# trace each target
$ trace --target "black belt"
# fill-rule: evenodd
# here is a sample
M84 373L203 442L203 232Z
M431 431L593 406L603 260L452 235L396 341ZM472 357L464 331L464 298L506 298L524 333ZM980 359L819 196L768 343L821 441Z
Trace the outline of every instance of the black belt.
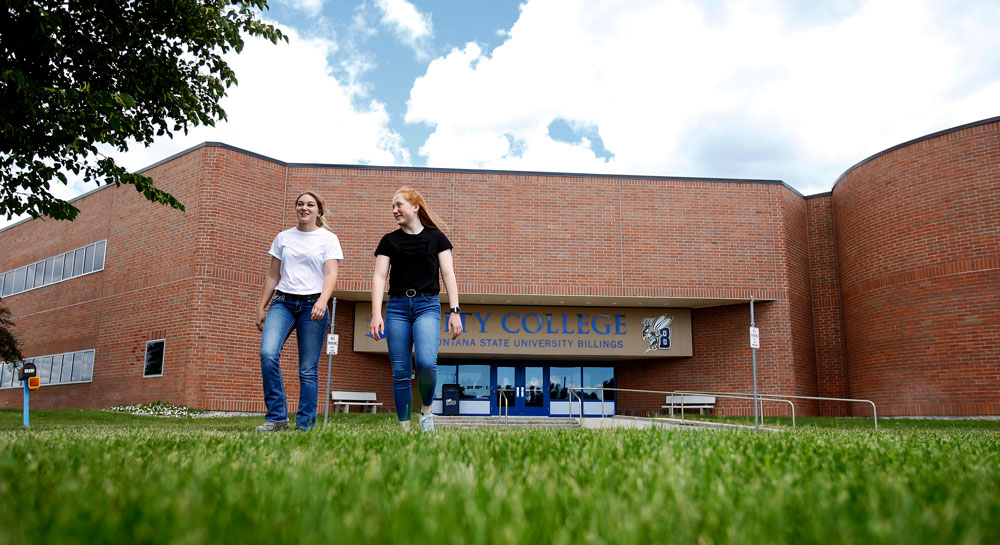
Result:
M302 295L292 294L285 293L278 290L274 290L276 294L290 300L305 300L318 299L321 294L319 293Z
M411 288L406 290L402 293L398 293L396 294L390 293L390 295L399 296L405 296L410 298L418 296L435 296L439 294L436 292L419 292L416 290Z

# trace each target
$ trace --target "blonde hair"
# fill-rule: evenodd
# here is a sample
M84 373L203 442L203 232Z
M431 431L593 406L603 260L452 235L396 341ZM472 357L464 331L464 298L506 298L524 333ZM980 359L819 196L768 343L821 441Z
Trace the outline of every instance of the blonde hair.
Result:
M316 220L316 225L321 228L328 228L328 224L325 217L325 202L318 194L310 190L303 192L297 196L295 202L297 203L302 196L307 194L313 197L317 203L318 213Z
M415 190L406 186L402 186L392 195L402 195L409 204L418 206L418 216L422 224L426 227L441 230L447 227L443 220L435 213L429 210L421 194Z

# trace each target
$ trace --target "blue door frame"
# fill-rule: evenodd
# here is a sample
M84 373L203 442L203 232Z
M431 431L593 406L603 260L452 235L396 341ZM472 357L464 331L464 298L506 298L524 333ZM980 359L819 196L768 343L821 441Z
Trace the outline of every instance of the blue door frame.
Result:
M502 415L504 410L501 401L501 396L507 400L506 410L509 416L549 416L547 378L547 367L540 365L508 364L493 365L491 376L491 415Z

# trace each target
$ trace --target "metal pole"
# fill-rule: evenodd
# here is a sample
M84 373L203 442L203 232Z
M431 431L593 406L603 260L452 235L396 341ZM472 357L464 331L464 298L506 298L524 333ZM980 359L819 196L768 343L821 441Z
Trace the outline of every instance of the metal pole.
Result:
M758 396L757 381L756 358L756 348L752 348L753 382L754 406L754 420L755 430L759 431L758 416ZM751 296L750 304L751 322L751 327L755 327L754 316L754 297Z
M24 393L23 412L23 425L25 428L29 427L29 390L28 381L26 378L23 382Z
M326 386L324 420L324 426L326 426L328 422L328 418L331 390L332 358L333 354L328 354L328 368ZM332 301L330 320L330 334L334 334L334 327L336 307L337 299L334 297Z

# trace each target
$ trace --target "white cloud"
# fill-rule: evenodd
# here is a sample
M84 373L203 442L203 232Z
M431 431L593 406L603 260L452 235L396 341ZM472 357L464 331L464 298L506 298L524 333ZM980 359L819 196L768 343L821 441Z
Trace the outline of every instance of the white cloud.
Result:
M381 22L390 27L402 42L413 49L419 59L427 58L427 48L429 41L433 36L433 27L430 16L419 12L414 5L406 0L376 0L376 5L382 13Z
M305 39L292 29L281 27L289 37L289 43L275 45L260 39L247 40L243 53L226 58L239 78L239 85L230 89L222 104L228 115L227 121L217 123L216 127L196 127L187 135L175 135L174 139L157 141L151 148L130 151L120 159L130 169L137 169L204 141L220 141L289 162L355 163L389 165L409 163L409 154L401 145L399 136L389 128L389 117L384 104L366 97L355 76L364 70L355 59L347 59L335 65L343 79L336 78L329 57L336 47L332 41L317 38Z
M321 13L325 0L280 0L278 2L289 6L295 9L300 10L313 17L317 16Z
M1000 49L1000 11L988 2L967 3L962 10L946 10L940 3L887 0L826 12L787 9L780 3L725 3L722 11L708 14L696 3L671 0L623 3L613 0L552 2L528 0L505 42L489 53L473 42L433 61L412 88L405 121L427 124L435 129L420 151L429 166L439 166L782 179L806 194L827 191L842 171L875 152L934 131L998 115L1000 64L985 65L971 60ZM595 156L586 140L573 144L553 140L546 129L555 118L596 127L612 159ZM518 141L517 154L509 146Z

